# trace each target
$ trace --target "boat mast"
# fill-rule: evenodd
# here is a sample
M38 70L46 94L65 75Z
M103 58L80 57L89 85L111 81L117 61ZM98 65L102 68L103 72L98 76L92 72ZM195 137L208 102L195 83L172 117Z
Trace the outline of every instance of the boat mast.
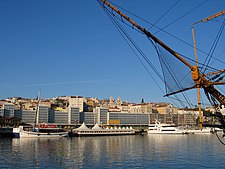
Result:
M39 90L37 98L37 102L35 116L35 121L34 125L37 126L39 122L39 110L40 96L40 90Z
M200 98L201 94L200 89L201 88L200 84L197 84L196 88L197 90L198 106L199 116L199 126L202 131L203 116L201 110L201 96ZM198 69L198 62L199 64L198 59L197 53L196 42L194 32L194 28L192 25L192 37L194 45L194 53L196 61L196 66Z
M221 11L215 14L203 19L192 24L192 37L194 45L194 53L196 61L196 67L198 67L198 58L197 54L196 41L194 31L194 25L199 23L201 22L203 23L211 20L225 14L225 10ZM199 114L201 114L201 106L200 91L201 86L197 85L197 90L198 102L198 106ZM199 121L200 123L200 127L202 130L202 116L201 116ZM218 93L214 91L213 93L214 93L215 96L215 93Z
M203 23L211 20L225 14L225 10L223 10L215 14L203 19L192 24L193 25L198 23L201 22Z

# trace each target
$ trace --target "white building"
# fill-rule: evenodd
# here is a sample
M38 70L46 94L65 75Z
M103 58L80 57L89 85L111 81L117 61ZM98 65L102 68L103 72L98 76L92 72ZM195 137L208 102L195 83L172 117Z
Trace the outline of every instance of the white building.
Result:
M84 102L86 102L86 98L85 98L82 96L69 96L68 99L70 108L71 107L75 107L79 108L79 111L82 112L83 112L84 108Z
M142 104L136 104L131 106L130 109L130 113L152 113L152 106L150 104L144 103Z

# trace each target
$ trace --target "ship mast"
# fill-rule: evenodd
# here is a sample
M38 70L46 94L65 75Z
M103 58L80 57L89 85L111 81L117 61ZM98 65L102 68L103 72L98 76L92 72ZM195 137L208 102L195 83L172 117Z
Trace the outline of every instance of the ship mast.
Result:
M192 24L192 37L194 45L194 53L196 61L196 67L198 67L198 58L197 54L196 41L194 31L194 25L199 23L201 22L203 23L211 20L225 14L225 10L221 11L215 14L203 19ZM198 104L199 116L201 113L201 105L200 92L200 88L201 88L198 84L197 87L197 92L198 100ZM202 128L202 116L200 116L200 121L199 119L200 125L201 130Z
M202 115L201 111L200 94L200 88L203 88L206 94L208 94L213 98L218 101L221 105L225 105L225 97L218 90L214 88L214 85L218 85L225 84L225 82L213 82L209 80L206 79L204 75L199 72L197 54L195 50L196 61L196 65L192 65L180 55L163 42L148 31L144 28L139 25L134 21L127 16L112 5L107 1L105 0L100 0L103 4L104 5L108 6L112 11L114 11L131 24L146 35L147 37L151 39L156 43L158 44L170 53L184 64L191 70L192 78L195 83L195 87L189 88L179 91L180 92L194 88L197 88L199 109L199 113L200 121L199 119L200 127L201 129L202 127ZM219 16L225 13L224 11L223 11L218 14L213 15L210 17L202 20L203 22ZM179 92L173 92L175 93L173 94L177 93ZM195 49L196 50L196 46Z
M197 84L196 88L197 90L198 105L199 117L199 126L202 131L202 129L203 117L201 109L201 94L200 90L201 88L200 84ZM192 37L194 45L194 53L196 61L196 66L198 69L198 58L197 53L196 42L194 33L194 29L192 26Z
M37 99L37 103L35 115L35 120L34 125L37 126L39 122L39 110L40 96L40 90L38 93Z
M211 20L225 14L225 10L223 10L215 14L203 19L192 24L193 25L194 25L201 22L203 23Z

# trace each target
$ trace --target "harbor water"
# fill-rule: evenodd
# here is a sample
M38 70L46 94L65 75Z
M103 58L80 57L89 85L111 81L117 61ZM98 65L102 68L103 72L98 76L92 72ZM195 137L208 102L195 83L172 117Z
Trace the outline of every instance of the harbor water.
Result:
M40 138L28 138L20 139L0 138L0 168L71 168L186 168L225 168L225 146L220 143L215 134L195 135L197 134L181 135L149 135L112 136L92 137L68 138L52 138L48 139Z

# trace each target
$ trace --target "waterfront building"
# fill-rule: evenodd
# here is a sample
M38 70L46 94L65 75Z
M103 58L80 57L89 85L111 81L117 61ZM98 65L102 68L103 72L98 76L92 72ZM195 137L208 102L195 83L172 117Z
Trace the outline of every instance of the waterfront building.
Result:
M159 120L162 123L170 124L174 124L178 126L195 126L196 124L196 120L197 116L196 115L191 113L185 114L163 114L155 113L151 113L150 116L150 124L154 124L155 123L155 119Z
M103 99L105 100L98 100L99 102L98 106L100 107L107 108L109 107L109 100L107 99Z
M86 98L85 98L82 96L69 96L68 98L69 106L72 107L78 107L80 112L83 112L84 110L84 102L86 102Z
M0 104L0 116L3 117L4 116L4 112L3 105Z
M158 113L150 113L149 116L149 124L155 124L155 119L159 120L158 117Z
M41 105L46 106L49 108L51 107L51 103L50 100L41 100L40 103Z
M194 115L189 113L190 114L184 114L184 125L189 126L195 126L196 125L196 121L198 116Z
M102 124L106 125L108 121L108 109L107 108L103 108L97 107L94 109L94 113L98 114L97 115L97 122L98 124Z
M172 117L172 114L162 114L158 113L157 116L158 114L158 118L157 119L162 123L170 124L174 124Z
M107 108L104 108L98 107L92 112L81 112L81 123L84 122L88 125L94 125L97 123L103 125L118 125L122 126L123 125L138 126L142 125L144 126L148 126L149 122L149 113L137 113L119 112L109 112Z
M149 113L135 113L119 112L109 112L108 126L109 125L128 125L132 126L130 125L137 126L138 124L138 126L142 125L140 126L148 126L149 122Z
M20 118L21 120L21 122L33 125L35 124L35 120L36 112L35 110L15 110L15 117Z
M66 111L60 111L54 110L50 110L49 113L49 123L54 123L60 125L67 125L68 123L68 112Z
M105 109L108 109L109 112L121 112L121 109L117 107L110 107Z
M55 110L51 110L47 107L49 106L45 106L41 105L43 106L39 106L39 111L37 123L53 123L61 125L70 125L79 124L80 122L79 108L69 107L67 108L69 109L63 109L60 111ZM35 122L36 110L15 110L15 117L20 118L22 122L33 125Z
M79 113L79 108L71 107L66 108L68 109L60 109L50 110L49 113L49 123L54 123L58 125L75 125L80 123L79 118L80 118Z
M70 124L73 125L81 124L80 119L80 117L79 108L73 107L69 107L69 111L68 109L70 115L69 116L68 122L69 120L70 122Z
M29 101L27 102L22 103L21 101L21 109L26 110L32 110L36 109L37 105L37 102L33 102Z
M85 122L86 125L96 125L94 124L98 123L97 117L97 113L95 112L80 112L80 121L81 123Z
M36 123L48 123L48 116L49 108L46 106L44 106L40 105L39 107L38 105L38 110L19 110L15 110L15 117L20 118L21 120L21 122L33 125L35 124L36 113L37 113L37 117ZM39 112L38 114L37 111Z
M187 124L185 124L184 119L184 114L178 114L178 124L176 125L181 126L185 126L186 125L187 127ZM192 116L193 116L193 115L192 114Z
M37 123L48 123L48 114L49 110L48 106L43 105L39 105L38 108L39 109L37 115L38 113L37 119Z
M159 114L169 114L173 113L173 108L171 104L160 104L156 106L156 110L157 110Z
M177 120L177 114L165 114L164 117L164 123L169 124L174 124Z
M130 107L130 111L128 112L133 113L152 113L152 108L151 104L146 103L143 103L139 104L135 104Z
M2 108L4 111L4 117L14 117L14 104L10 103L4 103L2 107Z
M191 114L197 116L199 115L199 111L194 109L178 109L178 114Z
M52 103L48 100L41 100L37 111L39 112L37 122L40 123L53 123L61 125L80 125L83 121L88 125L94 125L97 123L104 125L131 125L129 126L154 124L156 118L162 123L174 124L179 125L186 126L192 126L196 124L196 119L198 116L198 111L189 110L185 109L179 109L179 111L170 104L166 103L144 103L144 99L141 104L123 102L119 96L115 101L112 96L108 99L100 101L96 98L85 98L81 96L66 96L62 97L59 97L52 101ZM15 116L21 119L25 123L34 124L35 120L35 116L37 107L37 99L27 99L17 98L10 101L15 103L13 104L5 100L0 101L0 116L7 117Z
M173 124L178 125L178 118L177 114L171 114L173 113L169 114L158 114L158 117L162 123L169 124Z
M199 115L199 111L198 110L190 109L179 109L178 112L179 115L183 115L183 119L179 121L182 121L183 123L183 125L188 126L194 126L196 125L196 121Z
M96 98L86 98L86 102L84 104L84 111L88 111L89 112L93 111L94 108L98 106L99 102L98 104L98 99Z
M122 103L121 106L118 107L120 108L121 112L130 112L130 110L131 104L126 103Z
M179 121L180 119L178 114L176 113L177 114L174 113L172 114L171 114L170 118L171 116L171 122L177 125L177 126L181 126L179 124L180 122Z

